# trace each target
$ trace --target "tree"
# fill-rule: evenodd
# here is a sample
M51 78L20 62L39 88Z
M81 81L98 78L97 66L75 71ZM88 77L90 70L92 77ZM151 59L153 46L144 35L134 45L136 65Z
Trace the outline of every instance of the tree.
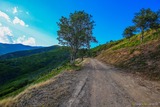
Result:
M134 26L130 26L126 28L125 29L123 33L123 35L125 38L129 38L135 35L134 32L136 31L136 27Z
M156 11L158 12L153 12L150 19L150 27L151 29L155 29L157 31L159 27L160 29L160 10Z
M84 57L85 56L88 51L88 50L83 48L81 49L80 49L78 53L79 57L81 57L82 62Z
M135 24L135 26L141 30L141 41L143 41L144 35L144 31L145 31L149 28L150 24L150 22L153 12L149 9L144 9L144 8L139 11L141 12L136 13L134 17L133 21Z
M71 50L71 57L70 62L73 64L76 58L78 52L81 47L90 49L90 42L97 42L96 38L93 36L91 35L93 34L92 31L95 25L95 23L92 19L92 16L88 14L83 11L75 11L75 12L70 14L69 18L63 17L59 20L61 21L57 23L60 29L57 31L58 35L59 44L67 46L69 46Z

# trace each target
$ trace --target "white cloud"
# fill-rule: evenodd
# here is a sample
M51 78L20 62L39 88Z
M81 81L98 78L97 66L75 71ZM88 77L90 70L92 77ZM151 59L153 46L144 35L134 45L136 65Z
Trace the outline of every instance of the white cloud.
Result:
M19 25L24 26L28 27L29 26L25 24L25 22L17 17L14 17L13 24L21 24Z
M2 26L1 22L0 25L0 43L5 43L14 44L12 43L17 44L18 43L26 45L35 46L36 45L36 41L35 38L31 37L27 37L24 35L20 37L17 39L13 36L12 32L9 28L9 27Z
M32 37L29 38L23 42L23 44L28 45L35 46L36 44L35 39Z
M21 38L20 36L15 43L20 43L26 45L28 45L35 46L36 44L35 38L31 37L27 38L26 37L24 34Z
M7 27L0 26L0 42L3 43L12 43L13 42L12 39L13 35L11 30Z
M17 7L14 7L13 10L13 14L16 14L18 12Z
M9 16L5 13L1 11L0 12L0 17L2 17L8 21L9 23L10 21L10 20Z

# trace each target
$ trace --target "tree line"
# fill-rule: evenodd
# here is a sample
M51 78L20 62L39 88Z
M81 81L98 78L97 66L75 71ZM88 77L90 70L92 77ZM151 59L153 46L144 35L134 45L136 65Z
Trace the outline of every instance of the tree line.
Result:
M125 38L129 38L133 36L138 32L142 33L141 34L141 42L143 42L144 34L145 31L149 29L153 29L157 31L160 27L160 10L159 10L155 12L150 9L151 8L146 9L142 8L138 13L135 13L135 15L132 21L135 24L132 26L128 26L128 27L124 29L123 35Z

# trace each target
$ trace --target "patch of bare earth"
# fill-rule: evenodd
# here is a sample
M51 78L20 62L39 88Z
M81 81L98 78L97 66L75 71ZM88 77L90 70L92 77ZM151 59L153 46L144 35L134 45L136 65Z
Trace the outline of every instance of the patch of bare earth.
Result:
M148 42L144 44L139 45L139 46L124 48L116 50L111 50L113 49L106 50L102 52L97 56L97 60L98 59L108 64L111 64L116 66L127 70L131 72L138 73L142 76L149 79L156 80L160 80L160 45L160 40L153 40L155 41Z

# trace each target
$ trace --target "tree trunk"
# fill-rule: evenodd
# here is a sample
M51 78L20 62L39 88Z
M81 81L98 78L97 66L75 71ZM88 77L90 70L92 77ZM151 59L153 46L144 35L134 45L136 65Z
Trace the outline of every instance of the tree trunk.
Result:
M71 53L71 57L70 62L73 66L76 58L77 53L76 52L72 52L74 53Z
M83 61L83 56L82 54L81 61Z
M73 58L73 54L71 54L70 62L73 66L74 63Z
M142 31L141 38L141 42L143 42L144 35Z
M144 36L144 31L142 27L142 29L141 32L142 30L141 37L141 42L143 42Z

